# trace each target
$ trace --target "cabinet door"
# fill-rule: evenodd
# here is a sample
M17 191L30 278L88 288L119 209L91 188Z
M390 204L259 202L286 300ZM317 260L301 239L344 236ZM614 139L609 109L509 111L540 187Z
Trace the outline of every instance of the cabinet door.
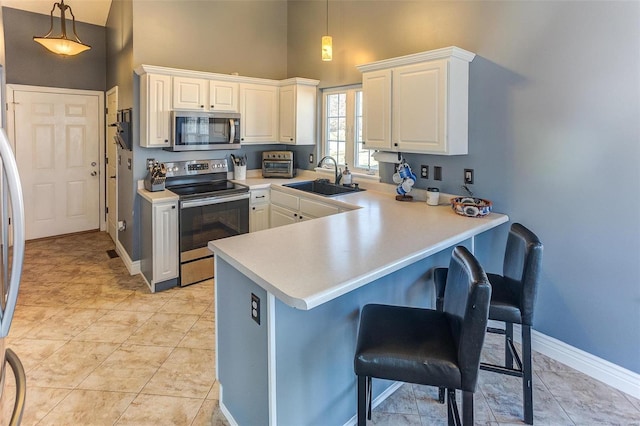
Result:
M173 109L205 110L208 106L207 99L208 84L207 80L184 77L173 77Z
M241 144L256 143L273 143L278 141L278 87L266 85L246 84L240 84L240 107L242 116L241 123Z
M209 103L208 107L210 110L219 111L238 112L238 98L239 84L232 82L210 80L209 83Z
M392 141L395 149L402 151L417 152L446 153L445 131L446 121L447 71L447 60L438 60L425 63L400 67L393 69L393 132Z
M291 144L295 143L296 129L296 110L295 106L296 102L296 86L286 86L280 88L279 99L279 135L280 133L279 142L287 144Z
M153 205L153 279L154 283L169 280L178 276L178 219L177 202L172 202Z
M304 198L301 197L299 202L300 214L303 217L311 217L316 218L330 215L339 213L340 211L339 207L332 205Z
M258 204L251 206L249 221L250 220L249 226L250 228L250 232L255 232L266 229L270 228L269 208L269 204Z
M171 99L171 77L164 75L145 74L141 76L140 91L140 145L143 147L166 147L170 145L170 121Z
M271 205L270 215L270 228L272 228L295 223L298 221L298 217L297 212L274 205Z
M391 70L382 70L369 72L363 74L363 135L364 147L370 149L384 149L388 150L392 148L391 143L391 87L392 77Z

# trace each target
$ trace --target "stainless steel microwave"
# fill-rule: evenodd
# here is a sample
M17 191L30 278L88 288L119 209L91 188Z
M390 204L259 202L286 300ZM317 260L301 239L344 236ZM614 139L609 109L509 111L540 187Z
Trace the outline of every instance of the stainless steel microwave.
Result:
M184 151L228 149L240 149L240 113L234 113L174 111L171 113L172 135L171 146L165 149L171 151Z

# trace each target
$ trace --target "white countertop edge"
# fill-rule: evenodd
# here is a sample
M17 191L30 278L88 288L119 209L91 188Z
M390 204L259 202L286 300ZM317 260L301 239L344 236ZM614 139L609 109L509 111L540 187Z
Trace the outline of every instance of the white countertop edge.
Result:
M309 310L335 299L349 292L425 258L502 224L509 221L508 215L497 215L494 219L473 230L461 233L451 238L443 240L436 244L405 256L394 262L377 267L369 273L341 283L326 290L304 298L297 298L285 293L247 268L228 254L221 248L216 245L216 241L208 242L208 248L269 293L273 294L284 303L294 308L302 310Z
M154 203L160 203L170 201L177 201L179 198L179 196L172 192L166 189L161 191L152 192L147 190L143 188L138 188L137 193L142 197L153 204Z

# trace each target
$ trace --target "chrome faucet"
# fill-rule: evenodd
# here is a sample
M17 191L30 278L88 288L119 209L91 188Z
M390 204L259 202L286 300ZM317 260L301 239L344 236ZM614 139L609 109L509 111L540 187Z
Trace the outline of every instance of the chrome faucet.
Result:
M317 167L321 167L323 162L327 159L333 161L335 169L335 182L334 180L335 185L339 185L342 175L338 171L338 166L337 162L333 157L329 156L324 156L318 163Z

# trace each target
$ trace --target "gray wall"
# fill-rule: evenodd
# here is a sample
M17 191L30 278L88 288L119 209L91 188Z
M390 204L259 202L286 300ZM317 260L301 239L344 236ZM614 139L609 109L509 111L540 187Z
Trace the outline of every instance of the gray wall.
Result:
M478 54L470 66L469 155L457 157L407 155L410 164L415 168L422 164L443 166L444 181L420 180L418 187L437 185L445 192L459 193L464 168L475 168L475 194L495 201L495 209L533 229L545 244L544 271L536 305L535 330L640 374L640 197L640 124L640 54L640 2L532 2L330 1L329 31L334 38L334 62L322 63L319 59L319 41L324 29L324 6L321 2L293 1L288 2L288 75L320 79L323 87L361 82L356 64L454 45ZM480 256L490 270L499 270L506 230L503 226L502 239L493 256Z
M6 63L6 83L53 87L105 91L106 47L105 28L100 26L80 22L76 22L77 32L81 40L93 48L79 55L66 58L51 52L33 41L33 36L40 36L46 34L50 27L50 16L3 7L4 36ZM54 34L59 34L59 13L54 15ZM67 22L68 36L72 29L71 21Z
M135 65L146 64L220 73L238 72L240 75L276 79L286 79L287 63L287 4L286 0L208 1L186 0L175 2L153 0L145 1L133 0L134 32L135 38L134 51Z
M287 35L287 4L286 0L250 1L191 1L169 2L157 0L113 0L106 27L108 45L107 74L107 87L119 86L119 108L134 107L134 118L139 112L139 102L135 95L139 82L132 69L143 64L222 73L237 72L241 75L275 79L286 79L287 57L286 45ZM125 166L119 166L119 195L118 218L127 222L127 229L119 234L120 241L132 260L139 260L139 235L140 231L139 204L136 192L137 182L146 176L146 158L153 158L162 161L229 157L229 151L210 151L195 153L172 153L158 149L140 148L138 139L139 131L135 126L133 151L118 151L123 164L131 158L132 170ZM249 166L257 168L259 152L273 147L265 145L243 149L240 153L246 153L250 160Z

